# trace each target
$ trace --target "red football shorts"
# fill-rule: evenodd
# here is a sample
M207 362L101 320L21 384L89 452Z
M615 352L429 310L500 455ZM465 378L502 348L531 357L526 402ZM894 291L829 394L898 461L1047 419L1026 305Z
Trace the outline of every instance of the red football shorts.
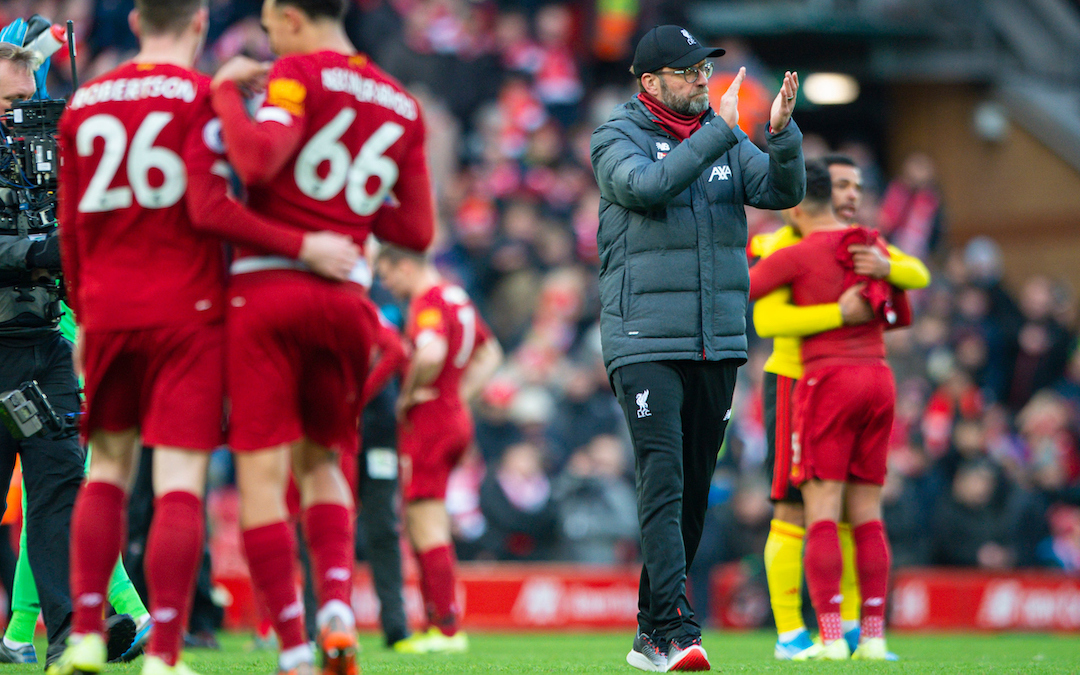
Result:
M398 443L402 466L401 479L403 497L406 502L427 499L445 499L449 475L464 455L473 439L473 421L468 408L460 405L450 405L438 400L414 406L407 414L405 423L398 426Z
M797 485L813 478L835 481L864 483L882 485L885 479L888 442L893 422L896 392L891 370L883 361L851 364L822 366L807 372L796 384L795 430L792 472L792 482Z
M355 284L329 282L305 272L274 270L233 276L230 291L230 305L226 313L227 353L226 383L230 406L229 445L235 451L263 450L306 438L334 451L354 454L358 451L362 388L367 374L370 348L377 326L377 311L363 287Z
M210 451L223 444L223 418L225 335L222 323L181 325L122 331L86 331L83 336L84 382L86 414L82 427L84 441L97 431L116 432L138 427L144 445Z

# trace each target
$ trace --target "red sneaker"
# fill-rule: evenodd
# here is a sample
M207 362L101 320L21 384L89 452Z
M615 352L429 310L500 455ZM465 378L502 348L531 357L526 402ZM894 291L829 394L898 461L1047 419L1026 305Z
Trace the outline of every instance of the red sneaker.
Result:
M668 671L709 671L711 667L706 653L701 644L701 637L688 635L671 641L669 646L667 658Z

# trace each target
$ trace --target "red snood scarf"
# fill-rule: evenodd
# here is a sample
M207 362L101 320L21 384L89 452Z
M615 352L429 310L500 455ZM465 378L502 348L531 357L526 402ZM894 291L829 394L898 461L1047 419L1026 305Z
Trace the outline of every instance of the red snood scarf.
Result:
M705 113L697 115L684 115L673 111L647 92L638 93L638 98L650 112L657 123L680 141L685 140L695 131L699 129Z

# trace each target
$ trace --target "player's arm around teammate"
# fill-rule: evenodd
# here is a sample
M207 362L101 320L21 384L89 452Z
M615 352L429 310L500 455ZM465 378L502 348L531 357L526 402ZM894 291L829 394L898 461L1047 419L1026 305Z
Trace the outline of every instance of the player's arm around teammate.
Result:
M95 446L87 481L76 506L72 536L72 587L77 597L70 646L55 668L59 672L100 669L103 657L100 638L103 590L123 540L122 513L140 438L155 449L153 484L158 500L147 548L147 573L155 624L144 672L170 673L177 662L204 535L201 523L208 453L221 443L224 279L220 236L255 244L276 254L295 257L306 249L301 237L253 216L227 197L226 183L215 168L221 157L213 142L208 78L191 69L209 26L207 8L197 0L139 0L129 22L141 45L136 59L89 83L73 95L61 123L63 252L73 308L83 325L87 401L84 431ZM150 183L150 168L165 175L160 186Z
M798 659L812 646L802 619L800 596L805 519L801 492L788 484L791 462L791 434L795 426L792 414L794 383L803 375L799 339L844 326L859 325L873 319L873 312L861 295L866 284L859 283L844 290L837 303L799 306L792 303L790 287L784 286L757 300L752 315L759 336L775 338L773 351L765 365L763 395L768 447L768 464L773 474L771 495L774 502L773 524L765 548L766 570L778 636L775 654L780 659ZM890 246L886 253L874 246L856 245L850 246L855 272L871 279L886 279L898 288L920 288L929 284L929 272L921 261ZM841 223L851 224L857 215L863 194L861 172L852 158L837 154L824 157L830 175L832 211ZM860 599L855 571L854 546L849 523L841 522L839 530L844 558L841 613L845 635L854 652L858 644ZM801 241L801 233L791 210L782 213L786 224L774 232L753 237L748 248L751 256L762 258Z
M807 574L827 649L821 652L827 658L845 657L850 651L845 640L841 599L847 600L850 589L841 587L841 550L837 524L844 506L851 523L858 556L858 588L866 600L862 625L863 641L855 655L870 658L886 658L881 624L888 555L880 519L880 485L883 480L887 430L891 424L894 388L884 357L881 327L894 321L879 308L873 324L840 328L807 338L801 345L799 381L794 393L799 411L792 415L788 435L794 436L791 468L776 477L786 485L788 473L802 487L806 505L805 522L811 523L806 546ZM807 163L807 199L792 212L792 219L808 238L764 260L751 271L751 298L755 298L790 283L795 299L804 304L820 303L838 295L859 278L866 280L868 297L874 303L885 303L890 295L903 306L907 302L879 278L846 271L839 252L846 253L852 266L871 275L875 272L857 264L858 247L844 248L852 241L868 242L869 231L848 228L830 207L828 171L821 162ZM885 248L878 242L879 254L861 262L882 263ZM805 643L791 658L803 658L814 650ZM788 637L782 628L776 656ZM779 415L777 421L777 459L781 440ZM878 273L887 277L888 264ZM801 505L791 500L801 516ZM807 374L800 372L805 359Z
M229 443L236 456L244 544L254 584L266 601L280 640L279 669L307 671L314 662L296 606L296 590L290 575L297 543L286 522L284 488L291 467L301 494L302 521L317 580L319 641L325 671L355 671L355 619L351 606L353 567L353 498L334 454L357 452L357 424L376 326L376 311L364 287L371 282L370 267L358 262L344 284L325 284L292 265L252 250L239 250L232 268L228 330L228 378L231 407ZM362 247L369 234L421 251L430 244L434 228L433 202L423 150L424 127L419 104L406 90L350 44L342 22L347 6L346 0L264 0L261 18L273 51L280 57L269 70L243 59L224 66L212 84L214 108L219 115L227 151L248 188L248 203L256 213L273 215L302 232L324 227L345 234ZM245 108L244 93L264 86L268 97L252 118Z

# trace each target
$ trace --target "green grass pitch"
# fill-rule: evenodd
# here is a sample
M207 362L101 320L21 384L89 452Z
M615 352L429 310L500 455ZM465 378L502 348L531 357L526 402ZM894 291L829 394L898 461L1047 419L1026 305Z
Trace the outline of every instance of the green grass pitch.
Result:
M1080 673L1080 635L1003 634L892 635L888 646L903 658L900 663L792 663L775 661L772 657L773 634L765 632L736 633L708 631L702 640L716 673L912 673L973 674L1022 673L1053 674ZM471 632L471 651L465 655L402 656L384 648L377 634L361 635L361 664L366 675L385 674L405 675L470 673L557 674L585 673L631 675L638 672L624 662L633 636L628 632L545 633L513 633ZM238 635L222 635L222 651L188 650L185 659L191 667L204 675L257 673L271 675L275 672L275 658L268 652L248 652L249 638ZM41 673L41 665L0 665L0 673ZM110 666L108 673L138 673L142 663L140 658L131 664ZM39 645L39 654L44 654L44 645Z

